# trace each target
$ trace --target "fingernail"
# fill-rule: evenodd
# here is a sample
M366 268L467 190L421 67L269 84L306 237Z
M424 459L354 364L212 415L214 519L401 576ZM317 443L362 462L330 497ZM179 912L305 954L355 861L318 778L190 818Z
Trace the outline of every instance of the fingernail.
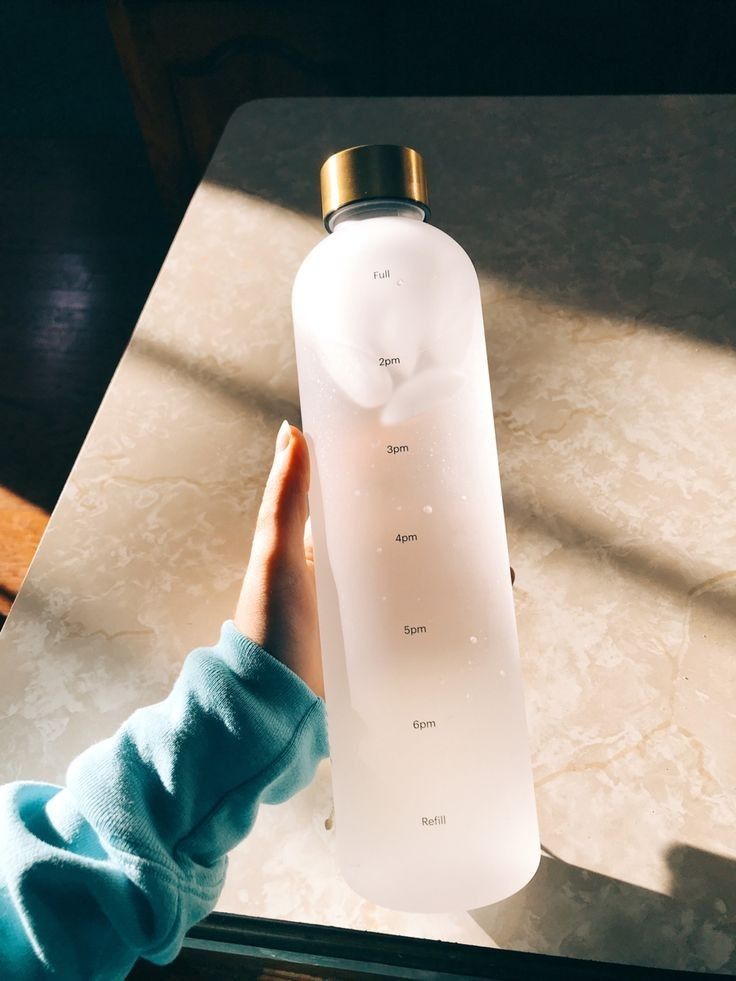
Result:
M276 455L287 448L291 439L291 427L286 419L282 423L277 436L275 450Z

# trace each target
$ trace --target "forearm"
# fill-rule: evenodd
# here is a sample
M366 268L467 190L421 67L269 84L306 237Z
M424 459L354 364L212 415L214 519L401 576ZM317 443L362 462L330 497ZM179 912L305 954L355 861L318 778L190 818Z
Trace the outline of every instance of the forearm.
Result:
M228 621L217 645L190 653L170 695L162 702L136 711L111 738L89 748L70 764L65 788L20 782L0 788L0 836L4 843L0 865L1 904L0 965L7 958L17 977L22 963L28 977L92 978L123 978L139 955L161 964L175 957L187 929L212 910L223 885L227 854L251 829L260 803L283 802L311 781L317 764L328 752L324 704L294 673L244 637Z

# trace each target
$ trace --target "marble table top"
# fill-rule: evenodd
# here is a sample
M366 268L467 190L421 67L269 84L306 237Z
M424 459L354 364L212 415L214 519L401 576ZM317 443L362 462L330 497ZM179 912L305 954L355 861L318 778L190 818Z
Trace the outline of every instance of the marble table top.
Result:
M62 780L68 761L89 744L112 733L134 709L165 697L188 650L216 640L220 623L233 613L278 424L284 416L300 423L290 308L291 282L304 256L324 233L319 216L318 168L328 153L356 143L395 142L415 146L426 160L435 223L461 242L476 265L482 287L495 415L544 858L533 883L504 903L451 916L413 915L376 907L353 893L337 872L328 760L322 762L312 784L285 805L262 806L252 834L234 852L218 910L573 957L736 974L736 352L733 206L736 97L274 99L251 102L235 112L190 206L64 490L0 639L2 779Z

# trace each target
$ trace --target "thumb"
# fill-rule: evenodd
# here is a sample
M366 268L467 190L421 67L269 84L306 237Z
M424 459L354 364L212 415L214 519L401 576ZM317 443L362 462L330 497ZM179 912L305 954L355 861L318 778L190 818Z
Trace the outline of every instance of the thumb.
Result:
M306 442L301 431L284 420L277 435L274 457L263 495L256 524L255 540L267 540L271 546L276 545L303 549L304 527L308 511L307 492L309 485L309 457Z

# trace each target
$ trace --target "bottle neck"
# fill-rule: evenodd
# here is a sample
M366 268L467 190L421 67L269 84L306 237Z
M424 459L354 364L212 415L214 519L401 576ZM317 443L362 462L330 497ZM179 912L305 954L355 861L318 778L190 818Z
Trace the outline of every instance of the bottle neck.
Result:
M383 199L374 198L347 204L337 209L328 219L328 231L333 232L342 225L375 217L396 216L417 219L421 221L427 220L429 216L427 211L421 206L412 202L389 198Z

